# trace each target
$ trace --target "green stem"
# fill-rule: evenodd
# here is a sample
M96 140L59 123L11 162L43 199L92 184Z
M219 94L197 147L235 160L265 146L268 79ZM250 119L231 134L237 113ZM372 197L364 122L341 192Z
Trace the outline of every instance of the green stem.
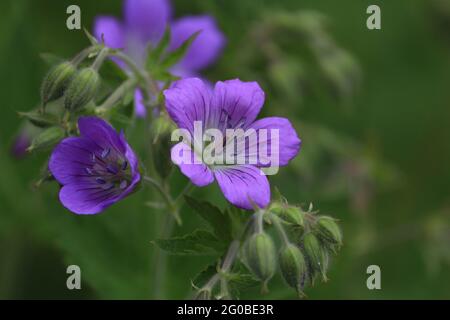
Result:
M282 240L285 245L289 245L290 243L289 239L285 231L280 222L280 221L279 217L273 214L270 214L270 218Z
M137 80L134 78L129 78L129 79L123 82L108 98L104 101L102 105L97 108L96 111L99 114L105 113L108 109L112 108L128 91L129 89L133 87L137 84Z
M158 190L166 204L170 212L175 219L178 225L181 225L181 218L180 220L178 209L175 202L167 191L159 182L152 178L147 176L146 175L143 179L143 180L148 183L156 189Z

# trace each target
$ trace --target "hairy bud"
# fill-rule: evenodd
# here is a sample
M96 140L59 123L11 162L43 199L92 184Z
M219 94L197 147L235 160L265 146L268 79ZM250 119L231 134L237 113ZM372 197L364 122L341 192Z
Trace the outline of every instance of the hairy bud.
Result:
M265 233L254 233L247 241L244 247L244 256L245 262L254 275L262 281L263 281L263 290L267 290L267 283L274 275L276 267L276 259L275 246L270 236Z
M37 136L33 139L31 145L27 149L28 152L43 150L51 147L57 143L62 139L64 138L65 134L64 130L62 128L58 127L51 127L43 131Z
M296 289L299 294L301 294L306 273L306 263L304 257L302 253L297 246L292 244L288 244L282 248L279 254L279 263L282 275L288 285Z
M326 250L322 247L319 241L313 233L309 233L304 236L303 241L303 246L311 268L310 273L310 278L314 280L314 273L317 272L321 273L324 281L327 281L326 272L328 265L328 254Z
M270 211L277 215L283 220L286 222L303 228L304 226L304 218L303 213L300 208L295 207L277 203L275 203L271 206Z
M44 106L49 102L56 99L62 97L72 78L76 72L76 67L70 62L64 62L57 65L50 70L44 79L41 89L41 99Z
M342 234L340 229L335 219L326 216L322 216L317 220L315 228L316 233L321 240L328 243L333 244L342 245Z
M65 95L64 104L66 109L70 111L76 111L82 108L95 97L100 84L100 80L98 72L92 68L84 68L77 73L74 77L66 91Z

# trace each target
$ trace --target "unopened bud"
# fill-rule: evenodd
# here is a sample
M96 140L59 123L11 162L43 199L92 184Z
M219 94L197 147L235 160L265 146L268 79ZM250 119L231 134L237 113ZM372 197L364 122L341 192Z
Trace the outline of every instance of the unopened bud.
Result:
M26 150L30 152L33 151L46 149L51 147L57 143L62 139L64 138L65 134L64 130L62 128L58 127L51 127L43 131L37 136L34 138L29 148Z
M66 91L65 95L64 104L66 109L70 111L76 111L82 108L95 97L100 84L100 80L98 72L92 68L84 68L78 72L70 83Z
M342 233L335 219L325 216L323 216L318 219L316 223L315 230L318 236L322 241L332 244L342 245Z
M44 79L41 89L41 97L43 105L45 105L49 102L56 99L62 97L72 78L76 72L75 66L70 62L64 62L57 65L50 70Z
M299 294L303 293L302 292L303 284L306 273L306 263L304 257L302 253L297 246L292 244L288 244L281 249L279 256L279 263L282 275L288 285L296 289Z
M304 249L312 270L310 270L310 278L314 280L314 273L317 272L321 273L324 281L328 280L327 279L326 274L326 270L328 266L328 254L326 250L322 247L319 241L313 233L309 233L304 236L303 241L303 245Z
M263 282L263 290L266 290L267 283L274 275L276 268L276 257L275 246L270 236L265 233L254 233L248 240L244 248L244 258L248 268L252 271L253 274Z
M284 204L275 203L271 206L270 211L278 216L284 221L286 222L303 228L304 226L304 217L303 213L301 209L296 207L284 205Z

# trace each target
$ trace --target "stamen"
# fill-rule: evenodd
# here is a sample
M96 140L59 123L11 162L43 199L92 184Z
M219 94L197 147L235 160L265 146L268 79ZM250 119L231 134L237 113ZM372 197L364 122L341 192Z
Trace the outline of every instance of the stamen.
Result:
M112 164L108 164L106 167L106 170L111 174L116 175L118 172L117 166Z
M92 169L91 169L87 167L86 166L85 170L88 175L93 175L93 173Z
M122 164L122 168L121 166L122 170L126 170L128 165L128 162L125 160Z
M109 155L111 150L110 148L105 148L107 149L104 149L101 155L102 158L104 159Z
M122 180L120 183L120 189L122 189L122 190L126 188L128 184L129 183L125 180Z
M96 157L95 153L92 153L91 158L92 162L96 163L94 162L96 162Z
M106 184L106 180L105 180L102 178L96 178L96 182L99 184Z
M113 189L115 185L113 184L115 183L111 183L111 182L107 184L104 184L102 187L102 189L108 191L106 190L110 190Z

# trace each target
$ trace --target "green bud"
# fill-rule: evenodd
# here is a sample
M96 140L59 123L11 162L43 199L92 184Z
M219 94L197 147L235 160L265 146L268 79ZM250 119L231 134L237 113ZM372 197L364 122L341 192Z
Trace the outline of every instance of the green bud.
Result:
M51 127L41 132L39 135L34 138L30 146L27 150L29 152L38 150L37 151L46 149L51 147L57 143L62 139L64 138L65 134L64 130L62 128L58 127Z
M82 108L95 97L100 84L100 78L98 72L92 68L84 68L77 73L74 77L67 89L65 95L64 104L66 109L70 111L76 111Z
M247 241L244 247L244 259L247 266L257 278L263 281L263 290L267 290L267 283L274 275L276 268L276 257L275 246L270 236L265 233L254 233Z
M303 246L311 268L310 273L310 277L313 282L315 272L321 273L324 281L327 281L326 272L328 265L328 254L326 250L321 245L319 241L313 233L309 233L304 236L303 241Z
M315 231L319 238L324 242L332 244L341 245L342 243L342 233L335 219L325 216L321 216L317 221L315 227Z
M301 294L304 281L307 269L306 264L304 257L302 253L297 246L292 244L288 244L282 248L279 254L279 263L282 275L288 285L296 289L299 294Z
M282 220L286 222L303 228L304 226L304 217L303 213L301 209L296 207L284 205L284 204L275 203L271 205L270 211L273 213L279 216Z
M76 67L70 62L64 62L57 65L50 70L44 79L41 89L41 99L44 106L49 102L56 99L62 97L72 78L76 72Z

